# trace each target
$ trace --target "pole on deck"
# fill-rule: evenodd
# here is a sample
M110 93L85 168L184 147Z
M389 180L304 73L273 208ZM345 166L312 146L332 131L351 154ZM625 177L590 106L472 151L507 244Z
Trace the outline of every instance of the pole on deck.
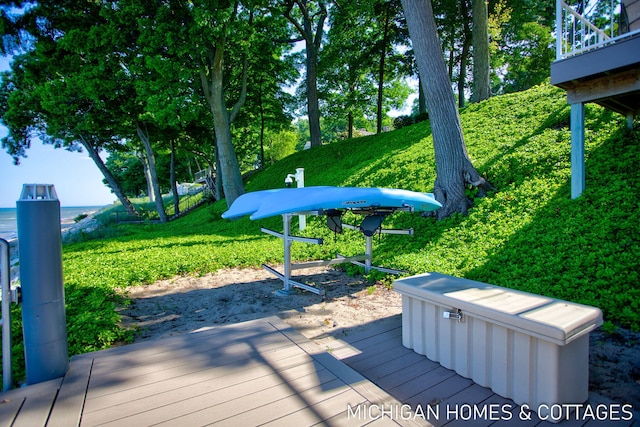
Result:
M5 240L0 238L0 245L1 249L0 253L1 285L2 305L1 309L2 321L2 354L3 376L3 391L7 391L11 389L12 384L11 337L11 309L10 305L12 299L10 285L10 244Z
M585 166L584 123L584 104L580 102L571 105L570 128L571 126L571 198L576 199L581 195L585 188Z
M20 274L22 294L23 328L27 385L34 384L64 376L69 366L62 266L62 248L60 218L60 205L53 184L25 184L20 198L17 202L17 214L18 236L20 247Z

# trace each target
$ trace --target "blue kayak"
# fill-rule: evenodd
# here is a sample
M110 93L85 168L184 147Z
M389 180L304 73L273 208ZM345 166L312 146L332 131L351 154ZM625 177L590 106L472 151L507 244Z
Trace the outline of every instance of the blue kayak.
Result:
M284 214L294 213L324 209L349 209L354 210L376 208L388 208L392 209L409 208L418 212L437 210L441 205L431 193L423 193L399 189L319 186L317 187L288 188L258 191L245 194L239 197L226 212L222 214L222 218L234 218L247 215L253 220Z

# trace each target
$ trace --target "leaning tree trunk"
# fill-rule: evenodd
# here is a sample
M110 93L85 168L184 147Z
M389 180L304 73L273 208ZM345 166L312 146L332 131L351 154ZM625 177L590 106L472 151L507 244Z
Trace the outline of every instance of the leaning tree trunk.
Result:
M465 194L465 186L469 184L484 189L491 185L478 174L468 157L456 104L437 32L431 0L401 0L414 50L422 83L426 96L433 138L436 163L436 177L434 192L437 200L444 206L435 212L438 218L444 218L456 212L466 213L472 203Z
M152 186L155 199L155 205L161 222L167 222L168 219L164 208L164 204L159 184L157 173L156 171L155 158L149 137L149 135L143 131L139 124L137 126L137 133L144 147L146 160L148 161L149 171L152 181Z
M139 159L143 166L143 171L147 185L147 191L146 193L149 199L149 203L155 203L155 195L153 191L152 179L149 166L148 160L144 153L136 151L136 157Z
M175 146L175 142L171 139L170 146L170 182L171 188L173 195L174 215L178 215L180 212L180 206L179 208L180 201L177 186L175 169L176 165Z
M103 161L98 152L92 144L84 138L80 137L81 142L87 151L90 158L92 159L103 175L108 185L114 193L125 209L129 214L137 216L138 213L133 205L128 198L115 178L111 173Z

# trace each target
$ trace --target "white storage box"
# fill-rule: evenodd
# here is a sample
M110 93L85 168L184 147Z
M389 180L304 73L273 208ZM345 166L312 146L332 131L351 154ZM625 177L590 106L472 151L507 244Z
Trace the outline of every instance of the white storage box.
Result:
M403 345L474 381L519 404L528 404L531 409L566 403L583 403L588 399L589 349L589 332L602 325L602 312L596 308L437 273L427 273L394 281L394 289L402 294L402 323Z

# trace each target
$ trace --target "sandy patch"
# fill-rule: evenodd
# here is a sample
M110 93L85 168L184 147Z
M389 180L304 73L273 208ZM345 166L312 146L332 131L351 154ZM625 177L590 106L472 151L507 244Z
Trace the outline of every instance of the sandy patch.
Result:
M120 311L124 326L138 328L136 341L169 336L197 329L206 325L240 322L274 315L278 315L309 338L316 339L326 334L368 323L374 320L391 316L401 313L401 296L384 286L368 282L361 277L350 277L341 271L325 268L311 268L296 276L297 280L323 288L325 292L325 298L294 288L295 294L287 297L275 296L274 292L282 288L282 282L263 269L227 269L200 277L179 277L132 289L127 293L131 301L130 306Z
M275 315L280 317L308 338L322 345L330 338L337 338L351 328L376 327L373 321L401 314L401 296L383 285L370 283L361 277L351 277L340 271L323 267L301 270L304 274L296 275L297 280L324 288L326 293L325 298L297 289L295 294L287 297L275 296L274 292L282 288L282 282L263 269L227 269L200 277L179 277L131 289L128 293L130 305L121 309L123 326L137 328L136 341L165 337L194 330L214 324L235 323ZM590 390L619 402L632 404L635 411L640 411L640 334L621 329L617 334L608 334L598 331L592 333L590 356Z

